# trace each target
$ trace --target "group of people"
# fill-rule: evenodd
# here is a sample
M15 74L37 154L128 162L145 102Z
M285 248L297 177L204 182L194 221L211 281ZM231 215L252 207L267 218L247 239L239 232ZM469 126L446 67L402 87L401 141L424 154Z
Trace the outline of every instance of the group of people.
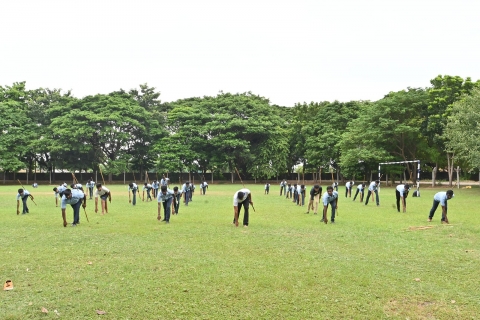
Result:
M85 209L87 204L87 195L82 185L78 183L71 184L69 189L67 183L63 183L62 185L53 188L55 199L55 204L58 208L58 199L60 199L60 204L64 228L68 225L66 217L66 210L67 204L71 206L73 210L73 219L72 226L77 226L80 222L80 205ZM101 207L101 215L108 213L108 206L107 199L111 204L111 191L100 183L95 183L91 177L86 184L86 188L88 189L89 199L95 198L95 213L98 213L98 200L100 197Z
M157 198L158 206L157 210L158 214L157 219L169 223L171 214L178 216L181 198L186 207L192 201L195 188L194 184L187 181L180 188L176 186L170 190L168 186L169 179L164 177L160 182L154 180L152 184L145 183L142 191L147 192L147 201L152 201L151 193L153 189L153 196ZM58 208L58 199L60 199L64 227L68 225L66 218L66 205L70 204L73 209L73 226L80 224L80 205L85 209L87 196L81 184L71 184L69 189L67 183L63 184L53 189L55 197L55 204ZM309 191L309 201L306 214L312 210L314 214L318 214L320 199L323 205L323 216L320 222L328 223L327 213L329 205L331 208L330 223L335 223L335 219L338 208L338 182L326 187L326 192L322 194L322 187L316 183ZM242 207L244 208L243 227L249 227L249 207L253 205L251 191L246 188L236 191L233 198L234 214L233 224L238 226L239 217ZM85 185L88 190L89 198L95 197L95 212L98 213L98 198L101 198L101 215L108 213L108 207L107 198L111 202L111 191L101 184L89 179ZM285 179L280 184L280 196L284 195L287 199L291 199L297 206L305 206L306 188L303 184L290 184ZM442 209L441 223L449 223L447 215L447 201L453 198L454 194L452 190L435 193L433 204L427 221L431 222L439 204ZM407 206L406 200L410 190L410 184L400 184L395 187L397 212L401 209L405 214ZM33 201L34 197L30 192L23 188L18 190L17 199L17 216L20 212L20 199L22 203L22 214L30 213L27 203L29 198ZM365 205L368 205L370 197L380 206L378 191L379 180L369 182ZM135 182L131 182L128 189L129 195L129 202L136 206L136 196L140 194L138 186ZM359 196L359 201L363 202L366 183L359 183L353 201ZM350 180L345 183L345 198L351 197L351 192L355 182ZM205 180L200 185L201 195L205 195L209 185ZM265 183L265 195L269 194L271 184Z
M338 209L338 191L334 190L334 186L328 186L325 193L322 194L322 187L316 183L309 191L309 201L306 214L309 214L311 209L315 215L318 214L318 207L321 199L323 206L323 213L321 222L328 223L328 219L327 215L329 205L331 209L330 223L335 223L336 210ZM305 206L306 188L304 184L290 184L285 179L280 182L280 197L284 194L287 199L292 199L295 204L299 206Z
M151 185L149 182L144 183L142 201L145 201L145 192L147 195L146 201L153 201L151 194L157 199L158 207L157 212L158 214L157 219L162 222L169 223L171 215L178 215L180 206L181 199L183 199L183 203L187 206L193 201L193 196L196 188L194 184L187 180L180 188L176 186L172 189L169 188L169 179L164 176L161 181L154 180ZM136 195L140 196L140 192L138 186L135 182L131 182L128 189L129 197L129 203L136 206ZM208 184L206 181L202 181L200 185L200 194L205 195L208 188ZM163 212L163 220L162 217L162 210Z

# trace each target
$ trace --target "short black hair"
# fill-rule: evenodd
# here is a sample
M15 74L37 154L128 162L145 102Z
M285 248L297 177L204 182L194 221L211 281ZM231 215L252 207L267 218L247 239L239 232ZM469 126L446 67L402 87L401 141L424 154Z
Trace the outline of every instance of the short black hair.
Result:
M23 193L23 189L19 188L21 189L18 189L18 193L21 194L19 193Z
M129 187L132 188L133 188L133 183L129 183Z
M178 187L176 185L173 189L174 191L178 191Z
M53 190L55 192L57 192L57 187L54 187Z
M237 197L237 199L242 199L244 196L244 192L240 192L242 191L238 192Z
M409 184L405 184L404 187L404 189L409 189L410 187L410 185Z
M69 189L67 189L63 191L63 196L64 194L67 198L71 193L71 190Z
M333 192L333 187L332 186L328 186L327 188L327 192L328 190L332 190Z
M454 194L453 190L447 190L446 193L448 195L453 196Z
M321 187L317 184L315 184L314 187L316 189L320 188Z
M162 185L161 188L162 193L163 191L167 191L167 186Z
M96 186L96 188L98 188L102 187L102 184L101 183L97 183Z

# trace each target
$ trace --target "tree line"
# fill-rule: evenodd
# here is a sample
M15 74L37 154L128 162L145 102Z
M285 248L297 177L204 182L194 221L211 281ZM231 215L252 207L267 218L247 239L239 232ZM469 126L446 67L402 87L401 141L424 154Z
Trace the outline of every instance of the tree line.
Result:
M78 98L60 89L44 89L26 90L25 82L17 82L10 86L0 86L0 168L7 173L26 169L30 172L41 169L50 172L60 169L75 171L94 171L100 168L107 174L119 174L123 172L190 172L235 173L235 167L244 175L252 178L271 179L300 167L303 172L315 172L338 171L345 177L353 179L368 179L377 168L379 162L421 159L433 173L434 180L436 170L447 170L451 183L455 165L459 165L466 171L480 168L480 145L477 138L480 132L480 82L457 76L440 75L430 81L431 86L426 88L412 88L387 94L379 101L320 102L298 103L290 107L274 105L268 99L249 92L236 94L220 92L215 96L195 97L162 103L157 89L142 83L138 89L124 90ZM407 174L407 179L415 179L416 167L408 166L386 166L387 173L391 176Z

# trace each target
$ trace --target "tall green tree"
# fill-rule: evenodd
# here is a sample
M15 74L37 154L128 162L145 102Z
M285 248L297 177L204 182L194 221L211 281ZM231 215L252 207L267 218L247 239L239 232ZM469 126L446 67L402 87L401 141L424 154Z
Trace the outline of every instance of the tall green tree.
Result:
M479 140L480 134L480 88L476 87L469 94L465 94L458 100L452 103L451 111L449 116L444 134L447 150L454 152L457 158L465 160L471 168L480 168L480 144Z
M428 101L427 92L423 89L410 88L397 92L391 92L382 99L372 103L365 103L359 113L359 117L351 122L343 135L339 145L342 151L341 164L345 170L353 172L363 165L373 170L379 162L390 161L406 161L418 159L422 154L423 150L419 147L427 143L421 133L421 110L426 108ZM416 181L416 167L407 165L407 170L412 180Z
M476 84L472 82L470 76L465 79L458 76L451 76L447 75L443 76L440 75L430 81L432 87L428 90L429 104L424 114L423 129L424 134L428 139L429 146L435 150L433 154L434 160L437 164L434 170L432 184L435 184L435 172L438 167L442 167L446 165L449 175L449 185L452 186L454 159L454 153L446 149L446 144L444 132L447 122L447 120L451 113L453 103L459 99L464 94L468 94Z

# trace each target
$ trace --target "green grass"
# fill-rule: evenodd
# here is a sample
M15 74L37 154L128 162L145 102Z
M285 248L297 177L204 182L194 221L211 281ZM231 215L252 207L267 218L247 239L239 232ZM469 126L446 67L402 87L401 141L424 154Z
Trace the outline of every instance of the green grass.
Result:
M112 186L112 202L107 215L94 214L93 200L88 200L89 224L81 211L81 225L63 228L60 208L55 208L52 187L26 188L34 194L38 207L29 200L30 214L16 216L16 186L0 186L0 241L2 258L0 262L0 281L12 279L15 289L1 292L0 319L44 319L52 318L77 319L226 319L480 319L480 241L479 188L455 190L455 198L449 202L449 225L440 225L440 207L431 223L426 222L434 193L447 188L423 189L420 198L407 198L408 213L398 213L394 207L395 197L394 188L381 188L379 208L371 202L367 207L343 198L344 188L340 187L339 214L334 225L320 223L320 218L278 195L278 187L274 185L269 196L264 195L263 185L247 185L252 191L256 212L251 211L250 228L232 226L233 211L232 198L239 185L211 185L206 196L200 196L198 188L191 204L186 208L182 203L179 215L172 217L169 226L156 220L156 203L139 202L136 207L129 206L126 186ZM413 230L409 227L434 226L425 230ZM72 222L72 209L67 207L68 222ZM96 310L106 311L106 315L98 316ZM48 314L40 312L42 307L49 310Z

